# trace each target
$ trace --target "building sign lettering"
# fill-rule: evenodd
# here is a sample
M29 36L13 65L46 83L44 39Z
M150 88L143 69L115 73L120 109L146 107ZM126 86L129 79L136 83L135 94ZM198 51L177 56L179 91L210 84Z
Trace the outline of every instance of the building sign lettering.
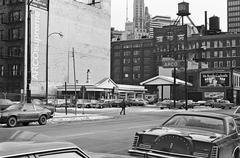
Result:
M200 86L203 87L229 87L230 85L230 73L228 72L204 72L200 73L200 83L201 81Z

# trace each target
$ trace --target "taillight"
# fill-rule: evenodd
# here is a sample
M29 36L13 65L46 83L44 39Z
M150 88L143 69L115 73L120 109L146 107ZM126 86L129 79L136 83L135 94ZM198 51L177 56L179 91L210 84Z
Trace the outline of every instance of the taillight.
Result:
M218 153L219 149L218 146L213 146L211 152L210 158L217 158L218 157Z
M135 135L132 147L136 147L139 139L139 136L137 135Z

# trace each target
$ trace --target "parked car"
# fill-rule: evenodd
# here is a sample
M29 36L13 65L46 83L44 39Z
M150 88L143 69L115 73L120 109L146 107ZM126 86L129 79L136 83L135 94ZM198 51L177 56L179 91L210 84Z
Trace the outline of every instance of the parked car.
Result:
M14 127L18 124L16 123L23 123L23 125L27 125L31 122L37 122L41 125L45 125L47 123L47 119L49 119L53 117L51 114L51 111L47 109L37 105L30 103L20 103L18 104L14 104L5 109L6 110L1 111L0 123L3 124L8 124L6 125L10 127Z
M37 157L42 158L89 158L89 156L81 149L72 143L63 141L55 140L52 138L41 134L28 131L23 131L11 129L1 129L0 132L1 137L0 138L0 157L3 158L33 158Z
M37 99L33 99L32 102L34 104L42 107L47 109L51 111L51 115L55 114L53 113L56 112L56 107L54 105L50 104L46 105L47 104L43 104L43 102L41 100Z
M113 108L114 107L121 107L121 105L122 99L116 99L111 102Z
M210 100L206 100L205 106L207 106L212 107L214 102L216 102L212 99Z
M5 109L13 104L15 104L9 99L0 99L0 110L4 110Z
M146 157L151 157L158 158L156 157L167 158L225 158L239 158L240 146L239 148L240 130L240 117L236 115L205 112L197 113L179 113L175 114L162 124L161 126L145 130L141 132L137 132L135 135L132 147L127 151L132 155L136 155Z
M157 105L160 109L169 108L170 110L170 106L173 101L174 100L162 100L164 101L160 101L156 103L156 107Z
M98 101L96 108L108 108L112 107L112 100L102 100Z
M143 106L147 104L148 102L146 100L139 98L135 98L137 99L128 99L127 101L130 107L131 106Z
M233 102L232 104L229 100L225 100L219 99L220 100L216 100L216 102L213 102L212 105L213 108L219 108L226 109L230 109L235 106Z

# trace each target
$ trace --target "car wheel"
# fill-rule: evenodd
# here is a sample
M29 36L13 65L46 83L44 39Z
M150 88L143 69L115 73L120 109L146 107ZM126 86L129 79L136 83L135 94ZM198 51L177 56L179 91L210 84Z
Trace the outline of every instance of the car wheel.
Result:
M12 116L8 118L7 122L7 126L10 127L15 127L17 125L17 121L16 117Z
M23 122L23 126L28 126L29 124L29 122Z
M45 115L41 115L38 121L39 124L41 125L45 125L47 123L47 119Z

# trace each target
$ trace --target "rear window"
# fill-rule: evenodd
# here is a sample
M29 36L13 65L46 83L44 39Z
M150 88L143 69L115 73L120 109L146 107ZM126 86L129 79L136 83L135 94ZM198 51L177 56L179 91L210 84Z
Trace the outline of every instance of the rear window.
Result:
M221 119L210 117L201 116L189 115L176 115L169 120L163 124L163 126L176 127L190 128L207 130L210 131L223 134L225 133L224 126L224 121Z

